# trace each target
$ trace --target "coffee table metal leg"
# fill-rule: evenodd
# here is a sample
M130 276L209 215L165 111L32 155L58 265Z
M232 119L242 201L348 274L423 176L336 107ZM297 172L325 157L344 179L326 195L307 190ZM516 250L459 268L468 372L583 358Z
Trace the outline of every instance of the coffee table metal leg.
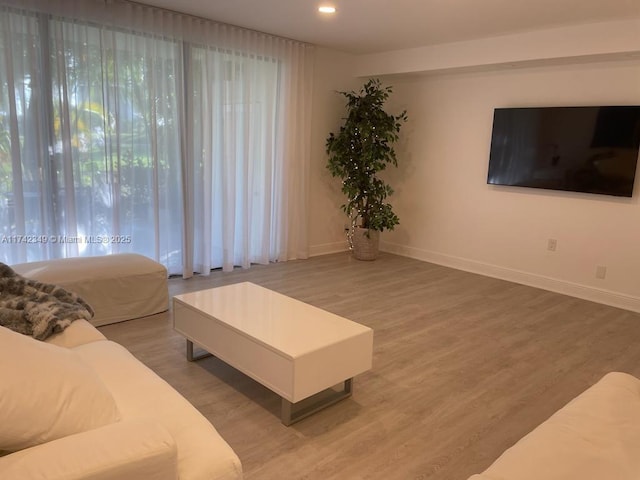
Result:
M212 354L207 352L204 353L196 356L194 356L194 346L193 342L187 339L186 342L186 356L188 361L191 362L207 357L212 356Z
M342 400L351 396L353 392L353 379L350 378L344 381L344 386L342 391L337 392L327 395L323 392L310 397L311 403L306 399L300 402L293 403L282 397L281 410L281 421L285 426L289 426L309 416ZM313 401L314 397L318 397L318 401Z

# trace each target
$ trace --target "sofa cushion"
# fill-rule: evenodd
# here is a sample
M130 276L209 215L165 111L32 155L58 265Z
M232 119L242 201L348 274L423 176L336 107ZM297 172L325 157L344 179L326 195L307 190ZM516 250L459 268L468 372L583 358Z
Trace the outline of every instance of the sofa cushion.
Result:
M578 396L506 451L481 475L472 476L469 480L564 480L569 479L592 480L638 480L640 472L640 380L625 373L613 372L606 375L597 383Z
M0 479L5 480L139 480L177 480L177 454L174 440L167 431L155 422L140 420L130 420L111 424L85 432L68 436L11 454L0 458Z
M91 368L84 363L76 352L39 341L0 326L0 450L15 451L118 421L120 417L113 397Z
M237 480L242 478L241 464L237 456L206 418L172 387L139 361L121 345L110 341L101 341L78 346L73 349L94 369L112 394L124 421L132 419L145 419L157 421L169 432L176 442L178 458L178 472L180 480Z

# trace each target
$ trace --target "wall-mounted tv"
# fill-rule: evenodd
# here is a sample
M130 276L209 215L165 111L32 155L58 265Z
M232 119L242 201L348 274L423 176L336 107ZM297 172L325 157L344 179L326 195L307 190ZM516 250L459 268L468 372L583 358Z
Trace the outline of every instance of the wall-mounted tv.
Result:
M632 193L640 145L640 106L496 108L494 114L487 184L518 186L629 197Z

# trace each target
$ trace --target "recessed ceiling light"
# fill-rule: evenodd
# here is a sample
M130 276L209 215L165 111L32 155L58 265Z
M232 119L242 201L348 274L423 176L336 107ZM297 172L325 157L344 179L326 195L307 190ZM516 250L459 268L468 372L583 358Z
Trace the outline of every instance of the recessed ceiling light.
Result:
M320 6L318 9L319 12L324 13L331 14L336 12L336 8L332 6Z

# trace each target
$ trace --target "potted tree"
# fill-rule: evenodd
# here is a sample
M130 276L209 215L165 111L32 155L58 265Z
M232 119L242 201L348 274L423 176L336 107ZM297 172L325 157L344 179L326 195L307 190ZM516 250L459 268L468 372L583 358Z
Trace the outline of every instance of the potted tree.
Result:
M326 151L329 156L327 167L333 176L342 179L342 192L348 197L342 208L351 220L351 227L347 235L355 258L362 260L373 260L378 256L379 233L386 229L393 230L400 220L385 199L393 193L393 189L377 176L378 172L383 171L390 164L397 166L397 160L393 145L397 141L402 122L407 120L406 110L396 116L385 112L384 105L392 91L392 87L383 87L380 79L369 79L359 91L338 92L346 98L347 117L337 134L330 133L326 141Z

